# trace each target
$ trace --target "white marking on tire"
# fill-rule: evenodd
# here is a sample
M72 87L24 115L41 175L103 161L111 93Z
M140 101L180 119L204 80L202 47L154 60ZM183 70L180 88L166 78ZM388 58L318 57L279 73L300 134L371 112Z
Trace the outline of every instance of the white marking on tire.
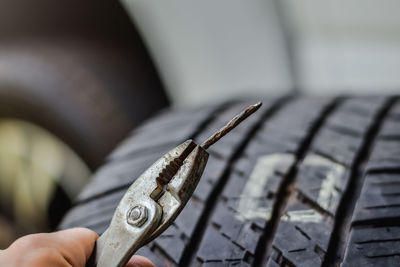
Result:
M337 190L336 191L335 186L340 180L340 178L344 176L346 170L344 166L334 162L328 159L318 155L309 155L305 160L303 164L313 166L324 166L330 169L329 170L322 182L320 188L319 194L317 200L318 205L325 210L330 211L335 203L338 203L340 197Z
M308 223L310 222L317 223L321 222L323 218L321 214L312 209L308 209L306 210L302 210L290 211L286 212L286 214L281 217L281 220L285 221L294 222L299 222Z
M259 205L259 200L266 197L266 186L270 178L274 176L277 165L282 164L290 165L294 161L294 157L292 154L284 153L279 154L273 154L261 156L257 161L240 196L240 200L237 209L238 213L236 217L241 220L249 220L257 218L269 219L271 214L271 208L267 207L263 207Z
M308 156L307 156L303 162L303 165L308 166L314 167L322 166L327 168L328 170L326 174L321 183L319 193L316 201L319 206L328 211L332 211L333 205L337 205L340 197L338 192L335 188L336 184L341 181L341 179L344 175L346 170L344 166L328 159L318 155L313 154ZM307 223L311 222L316 223L323 221L323 217L320 213L315 210L311 209L304 210L289 211L280 218L284 221L297 222Z

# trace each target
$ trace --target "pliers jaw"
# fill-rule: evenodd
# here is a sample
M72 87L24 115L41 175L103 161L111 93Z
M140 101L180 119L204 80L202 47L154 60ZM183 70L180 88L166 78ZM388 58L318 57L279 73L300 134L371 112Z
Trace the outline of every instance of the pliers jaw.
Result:
M190 139L170 151L158 160L139 177L129 188L117 207L109 227L99 238L96 243L96 248L87 266L124 266L137 250L158 236L171 224L181 211L193 193L205 168L209 155L206 150L241 122L261 107L261 102L250 106L239 114L199 146Z
M169 162L178 163L184 157L182 164L166 185L165 189L160 197L157 201L162 210L161 220L159 225L150 235L146 241L146 243L152 240L163 232L172 223L182 210L192 195L201 177L206 165L209 156L208 152L191 140L190 139L169 152L177 152L181 155L178 160L175 159ZM183 151L181 153L177 151Z
M135 251L155 238L159 235L171 224L181 211L193 193L198 183L206 165L209 153L190 139L170 151L158 160L150 167L131 185L119 204L115 212L109 227L97 241L96 256L96 262L97 266L124 266Z

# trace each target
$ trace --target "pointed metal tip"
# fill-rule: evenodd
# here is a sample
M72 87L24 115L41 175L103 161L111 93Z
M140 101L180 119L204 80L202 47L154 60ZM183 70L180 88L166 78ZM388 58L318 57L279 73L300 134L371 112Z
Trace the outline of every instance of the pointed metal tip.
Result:
M248 107L248 109L253 108L254 108L254 111L258 110L262 105L262 102L260 101Z
M200 146L206 149L216 142L234 128L238 125L244 120L259 109L262 105L262 104L261 100L255 104L251 105L248 107L246 109L236 116L222 128L219 130L205 141L204 140L203 144Z
M251 113L255 112L256 111L262 106L262 102L260 101L256 103L252 105L251 105L248 107L247 107L245 111L251 111Z

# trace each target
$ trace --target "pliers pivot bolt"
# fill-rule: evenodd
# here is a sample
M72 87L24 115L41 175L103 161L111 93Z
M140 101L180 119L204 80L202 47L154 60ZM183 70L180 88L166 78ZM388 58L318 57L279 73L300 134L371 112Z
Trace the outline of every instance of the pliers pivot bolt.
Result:
M159 159L140 176L133 183L122 198L107 229L98 239L92 256L87 265L104 267L117 266L125 266L133 254L140 248L161 234L165 229L169 227L184 207L192 195L205 168L209 155L206 149L216 142L254 112L261 106L261 102L247 108L209 138L201 145L197 145L194 141L188 140L173 149Z

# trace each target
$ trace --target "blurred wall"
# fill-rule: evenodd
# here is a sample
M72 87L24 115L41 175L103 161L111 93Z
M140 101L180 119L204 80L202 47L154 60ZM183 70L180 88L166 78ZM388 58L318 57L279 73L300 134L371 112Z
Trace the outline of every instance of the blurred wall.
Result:
M291 77L285 42L277 19L277 15L273 1L263 0L244 1L240 0L208 0L198 1L176 0L167 1L147 0L121 0L134 19L154 59L172 100L177 105L190 105L230 98L237 95L257 94L266 90L272 94L288 92L292 85Z
M323 1L313 0L280 0L287 21L288 29L293 45L299 87L306 92L327 94L342 93L354 93L358 94L373 93L387 93L400 92L400 1L394 0L327 0Z
M153 0L122 0L137 24L157 65L163 80L175 105L188 105L229 98L235 95L246 94L272 94L288 92L292 87L306 93L323 94L353 93L358 94L399 92L400 84L400 76L397 72L400 68L400 1L394 0L375 1L371 0L253 0L249 1L237 0L190 1L180 0L161 1Z

